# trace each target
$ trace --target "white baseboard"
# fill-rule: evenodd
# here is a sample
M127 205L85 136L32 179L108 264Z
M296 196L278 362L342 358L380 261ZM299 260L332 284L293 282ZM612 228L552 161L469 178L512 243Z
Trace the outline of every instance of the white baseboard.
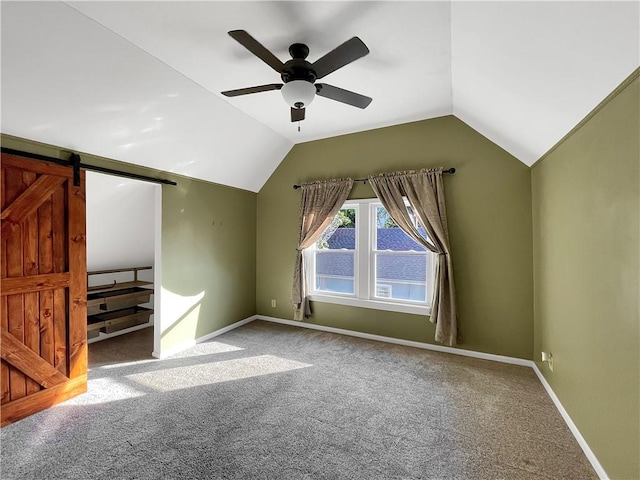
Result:
M564 407L546 379L534 361L532 367L537 376L572 433L596 472L601 480L610 480L604 469L591 449Z
M257 319L277 323L293 326L317 330L360 338L412 347L465 356L511 364L532 367L533 361L529 360L468 350L455 348L396 338L371 334L355 331L307 323L299 321L288 320L261 315L256 315Z
M253 321L259 318L255 315L254 315L210 333L201 337L188 341L160 352L153 351L152 356L159 359L166 358L180 352L197 344L209 340Z

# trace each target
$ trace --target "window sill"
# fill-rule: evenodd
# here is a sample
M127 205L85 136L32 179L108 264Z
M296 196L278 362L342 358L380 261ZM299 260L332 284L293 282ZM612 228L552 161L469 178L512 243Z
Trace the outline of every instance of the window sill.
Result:
M421 305L415 305L382 301L378 300L367 300L351 297L336 296L313 294L308 297L311 301L359 307L380 310L419 315L430 315L430 307Z

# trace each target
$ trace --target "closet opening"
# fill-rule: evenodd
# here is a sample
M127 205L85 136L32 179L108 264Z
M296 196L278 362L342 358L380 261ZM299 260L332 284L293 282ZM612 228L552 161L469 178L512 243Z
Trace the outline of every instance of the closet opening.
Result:
M151 359L160 346L160 284L161 185L154 183L95 172L86 171L86 234L87 256L87 327L89 359L90 367Z

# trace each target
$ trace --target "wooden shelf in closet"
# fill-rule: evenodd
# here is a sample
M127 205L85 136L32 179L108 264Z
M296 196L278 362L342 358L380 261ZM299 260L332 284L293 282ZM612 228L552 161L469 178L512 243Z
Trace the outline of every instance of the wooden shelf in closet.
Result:
M89 277L97 275L120 274L129 272L133 273L133 280L122 282L113 281L113 283L88 287L87 292L87 330L89 338L97 337L101 333L113 333L131 327L148 323L153 309L142 307L141 305L149 302L153 293L152 282L138 280L138 271L151 269L151 266L134 267L94 271L87 272L87 280L89 284Z

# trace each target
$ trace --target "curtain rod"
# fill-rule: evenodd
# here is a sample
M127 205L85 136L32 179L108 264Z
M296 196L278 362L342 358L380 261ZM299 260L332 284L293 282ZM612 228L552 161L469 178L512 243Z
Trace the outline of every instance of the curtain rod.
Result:
M454 174L456 170L454 167L452 167L448 169L443 169L442 173L450 174ZM352 180L355 182L361 182L365 183L369 180L366 178L362 179L358 179ZM297 189L301 188L301 185L293 185L293 189Z
M9 154L21 156L32 159L41 161L45 161L68 167L77 168L104 173L127 178L174 186L178 183L166 179L156 178L143 175L126 172L105 167L84 164L79 162L79 155L75 153L71 153L71 157L69 161L47 156L24 151L17 150L5 147L0 147L1 152Z

